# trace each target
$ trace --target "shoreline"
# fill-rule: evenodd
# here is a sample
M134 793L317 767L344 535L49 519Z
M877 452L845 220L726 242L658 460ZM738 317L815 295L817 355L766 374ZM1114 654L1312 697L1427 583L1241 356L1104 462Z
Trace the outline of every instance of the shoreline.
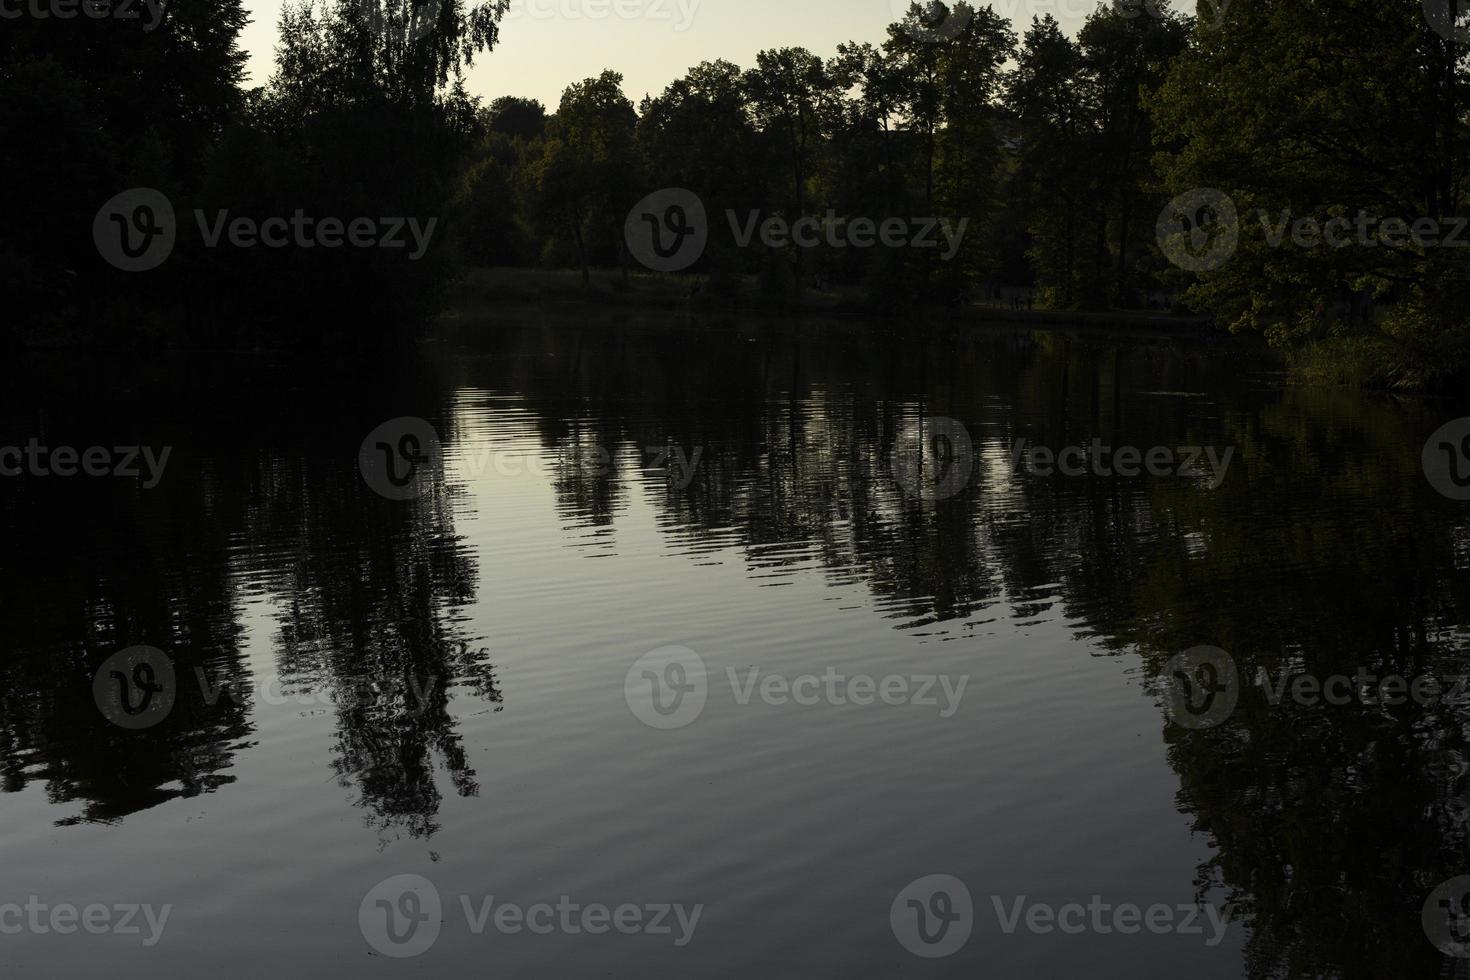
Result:
M799 297L767 297L742 280L730 292L712 296L707 277L674 277L641 273L630 275L625 283L619 270L594 270L590 284L584 287L576 270L529 270L481 267L468 270L447 291L446 315L525 309L607 313L673 313L692 316L807 317L869 322L880 327L900 321L916 325L962 324L1100 328L1203 336L1218 333L1211 317L1146 310L1075 311L1011 308L999 305L881 307L865 300L860 288L808 292Z

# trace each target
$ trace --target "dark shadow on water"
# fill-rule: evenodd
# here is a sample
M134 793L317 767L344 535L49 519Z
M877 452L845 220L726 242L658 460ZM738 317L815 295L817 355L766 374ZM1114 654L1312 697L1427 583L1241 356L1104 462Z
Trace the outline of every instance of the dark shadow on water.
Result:
M1216 852L1196 873L1200 894L1223 894L1248 924L1249 976L1428 976L1441 965L1418 925L1425 895L1466 868L1470 709L1464 698L1402 707L1267 704L1253 681L1258 672L1467 674L1470 518L1423 481L1418 451L1438 423L1430 409L1327 390L1283 389L1248 356L1192 342L1113 340L1084 332L980 331L921 340L866 336L837 325L607 328L599 323L527 322L487 328L466 348L442 347L418 365L174 364L137 375L26 370L4 398L0 446L38 434L55 443L173 445L169 476L148 492L129 482L0 480L0 580L11 613L0 687L0 758L6 792L41 783L69 821L118 821L166 801L228 787L236 759L251 749L256 705L183 696L166 723L140 734L111 728L91 701L91 672L119 648L144 642L226 679L255 676L241 649L243 608L264 592L291 597L274 615L268 662L288 690L331 690L336 740L327 766L381 840L433 835L444 791L473 797L478 785L450 705L451 688L495 708L502 699L481 638L460 634L457 611L476 603L476 566L454 523L466 491L437 471L421 499L399 505L369 491L354 467L361 438L386 418L416 414L434 422L446 443L478 437L463 417L510 393L556 467L552 493L568 542L593 556L617 543L585 532L617 528L636 498L652 501L669 562L740 561L752 580L819 574L834 587L863 586L892 626L938 643L981 637L993 619L1061 621L1100 653L1131 658L1152 686L1174 653L1204 643L1231 651L1245 680L1240 708L1221 728L1195 733L1159 722L1179 784L1178 805ZM1039 477L1010 467L1013 444L1081 445L1096 437L1115 445L1236 447L1237 456L1218 489L1189 478ZM937 415L964 421L975 443L976 477L948 500L915 498L894 482L891 458L906 426ZM691 480L669 463L671 447L703 453Z
M477 786L447 707L451 685L498 705L500 695L484 650L454 627L454 610L474 600L476 568L453 529L452 495L438 472L424 497L405 506L373 494L357 471L357 449L379 404L436 419L440 408L428 380L348 362L309 373L266 362L242 369L198 361L161 366L120 378L114 365L85 377L50 371L10 388L3 443L24 444L32 435L49 445L171 447L171 455L156 488L118 477L0 480L0 509L8 543L0 560L11 619L0 692L5 790L15 792L41 780L52 802L81 804L63 823L118 820L179 796L193 796L231 783L234 758L250 748L257 697L308 698L335 711L338 736L331 768L381 834L432 835L440 797L431 774L437 758L459 794L474 795ZM173 659L178 697L164 721L139 732L112 726L93 700L92 676L110 655L135 644L156 647ZM271 664L251 669L240 648L244 604L267 591L292 597L278 612Z

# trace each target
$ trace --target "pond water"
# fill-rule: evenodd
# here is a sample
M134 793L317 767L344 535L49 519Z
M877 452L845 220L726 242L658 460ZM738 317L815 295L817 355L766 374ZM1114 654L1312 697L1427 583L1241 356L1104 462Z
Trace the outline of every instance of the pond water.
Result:
M0 480L4 631L0 663L0 958L11 976L377 976L1427 977L1456 964L1435 947L1435 889L1470 871L1470 702L1454 679L1470 671L1470 505L1436 490L1421 461L1427 438L1465 406L1292 386L1254 349L1223 341L986 326L903 337L839 324L605 323L527 316L473 323L414 357L342 360L213 356L15 361L0 399L0 447L43 447ZM1436 696L1374 699L1362 674L1443 680ZM113 469L140 473L68 476L57 447L103 448Z

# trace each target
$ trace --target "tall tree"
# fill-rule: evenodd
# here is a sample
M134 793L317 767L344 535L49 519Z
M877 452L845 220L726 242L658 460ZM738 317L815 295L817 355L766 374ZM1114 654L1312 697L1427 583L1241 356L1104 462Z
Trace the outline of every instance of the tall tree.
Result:
M1017 164L1011 184L1028 217L1027 228L1032 243L1028 253L1046 302L1067 309L1075 307L1082 293L1078 275L1077 246L1088 182L1088 169L1075 165L1083 156L1091 121L1086 112L1081 90L1082 54L1050 14L1034 19L1020 47L1014 69L1007 81L1006 104L1019 122Z
M996 206L1001 137L997 128L997 107L1002 94L1003 66L1014 57L1017 38L1009 25L992 7L975 8L960 2L950 13L964 25L951 40L941 42L941 109L944 125L936 168L938 216L950 218L957 228L962 220L978 226L986 222ZM953 286L959 286L969 273L979 272L981 236L970 232L949 277Z
M1144 92L1157 88L1169 63L1185 48L1188 25L1170 9L1168 0L1150 0L1149 16L1121 5L1101 5L1086 21L1078 37L1083 63L1083 77L1094 118L1094 143L1088 155L1099 179L1095 197L1100 209L1095 254L1098 281L1110 280L1101 299L1111 306L1135 306L1137 299L1132 273L1137 264L1135 229L1146 221L1151 229L1162 202L1144 191L1142 184L1154 182L1149 178L1153 121L1142 101Z
M1365 380L1408 387L1438 384L1470 363L1470 263L1463 248L1426 247L1403 232L1373 244L1390 223L1429 220L1443 227L1468 214L1464 166L1470 140L1466 124L1468 49L1434 30L1418 4L1342 0L1331 8L1253 0L1232 0L1225 21L1200 22L1151 103L1158 126L1159 163L1170 193L1216 187L1230 196L1241 217L1240 244L1232 261L1201 275L1188 296L1234 329L1257 331L1284 347L1310 342L1364 351L1376 366ZM1319 223L1342 218L1353 226L1350 247L1294 245L1289 228L1275 245L1266 230L1304 217ZM1370 241L1358 243L1360 215Z
M636 182L635 129L638 115L622 91L623 75L610 70L566 88L551 124L536 178L542 211L572 235L585 286L590 284L589 232L596 231L615 244L626 274L627 260L621 232L627 188Z
M684 187L700 195L710 213L755 206L761 198L762 172L758 147L739 67L725 60L698 64L656 97L645 98L641 106L636 135L642 166L651 187ZM721 254L723 238L717 236L711 239L707 261L720 265L728 263Z
M83 16L73 4L70 18L35 16L15 5L0 19L0 163L8 177L0 186L0 292L6 294L11 320L54 324L69 318L84 329L117 329L114 317L137 323L151 318L133 308L168 292L119 277L100 260L88 231L101 203L129 187L153 187L172 197L193 183L209 147L244 104L239 87L246 58L237 41L248 19L241 0L203 0L148 9L133 4L132 16ZM120 14L123 9L103 4L98 10Z
M964 1L951 5L934 0L927 4L913 3L904 19L890 26L883 50L900 82L898 105L904 127L918 135L923 155L923 198L927 215L975 221L985 217L994 193L999 137L992 121L1002 79L1001 67L1012 57L1016 40L1008 25L991 7L977 9ZM925 278L927 283L929 254L925 253ZM934 24L947 25L947 29L935 31Z
M547 122L546 107L539 100L512 96L503 96L492 101L486 113L488 129L492 132L526 140L539 138L544 135Z
M789 220L795 222L807 212L807 183L811 175L813 159L821 144L824 120L830 118L832 100L836 97L835 86L823 60L801 46L762 51L757 56L757 66L745 74L745 87L756 124L774 143L787 171L790 191ZM798 292L803 288L803 263L800 248L794 250Z
M907 172L899 138L903 95L902 76L882 50L869 43L848 42L839 45L837 56L828 64L835 88L846 96L836 101L830 129L836 165L839 169L837 204L850 213L861 213L864 207L887 216L899 213Z

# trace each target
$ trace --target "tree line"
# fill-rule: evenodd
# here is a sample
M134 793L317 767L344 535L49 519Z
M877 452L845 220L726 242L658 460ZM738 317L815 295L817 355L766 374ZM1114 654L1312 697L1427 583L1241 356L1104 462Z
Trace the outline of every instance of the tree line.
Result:
M1156 16L1111 5L1100 6L1074 41L1050 15L1035 20L1023 39L993 8L914 4L907 18L890 26L884 42L844 42L829 59L797 46L762 51L748 70L726 61L704 62L636 106L623 92L623 77L612 70L568 87L553 114L534 101L510 96L492 101L484 115L488 132L460 186L461 209L477 220L468 251L474 261L496 264L625 267L624 223L631 204L648 191L672 186L694 191L708 208L711 225L724 225L727 214L778 213L790 221L806 216L937 218L969 222L960 250L950 262L916 249L746 249L716 232L695 271L708 274L713 289L729 276L757 276L765 293L789 294L825 284L860 286L872 306L960 302L988 284L1035 287L1043 305L1063 310L1145 306L1161 290L1162 256L1149 248L1159 201L1146 185L1152 122L1139 101L1140 91L1160 84L1168 61L1184 49L1190 22L1166 10Z
M1304 219L1323 225L1362 217L1451 227L1465 212L1467 38L1433 0L1344 0L1329 10L1271 0L1230 0L1184 15L1164 0L1103 0L1073 37L1049 14L1015 25L988 6L917 1L880 41L847 41L826 57L798 46L765 49L749 67L706 61L635 104L614 70L569 85L552 112L531 98L470 96L463 70L497 43L508 0L316 0L284 11L272 77L246 91L238 36L247 19L239 0L207 0L151 28L113 20L11 22L0 40L0 120L9 229L0 234L0 278L29 340L150 336L195 344L283 341L327 345L394 339L443 305L446 285L470 265L615 271L622 286L638 272L623 235L630 206L652 190L677 186L698 194L716 226L730 214L967 220L966 233L951 261L920 249L744 248L718 233L689 274L709 298L746 291L783 301L813 290L845 290L877 313L976 302L1001 286L1026 289L1042 309L1074 310L1170 308L1208 314L1222 327L1265 335L1312 377L1415 388L1448 386L1470 366L1465 250L1425 238L1341 245L1271 232ZM193 202L259 218L305 208L320 214L438 216L441 233L422 262L377 249L212 250L185 233L165 267L141 276L109 269L86 234L98 204L129 186L155 187L179 203L182 226ZM1172 200L1207 189L1230 207L1193 207L1179 226L1195 246L1232 236L1225 260L1200 269L1172 261L1160 225Z

